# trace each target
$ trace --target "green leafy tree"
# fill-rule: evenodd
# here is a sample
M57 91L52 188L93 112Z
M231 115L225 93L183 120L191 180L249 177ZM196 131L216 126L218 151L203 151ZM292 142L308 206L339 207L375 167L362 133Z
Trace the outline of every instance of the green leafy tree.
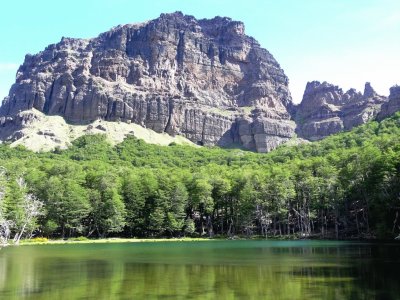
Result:
M69 236L75 234L82 234L85 230L84 221L88 216L91 210L89 202L87 190L72 178L57 176L52 176L40 187L40 195L44 202L47 212L47 216L45 220L46 225L57 224L59 230L62 237ZM50 228L54 229L54 226L47 226L47 233L50 234L49 230Z
M87 185L89 188L89 200L92 208L89 217L89 226L90 228L89 235L96 231L99 237L105 237L111 233L118 233L122 231L125 225L125 217L126 215L125 206L119 193L120 186L118 177L111 173L97 174L92 172L87 175Z

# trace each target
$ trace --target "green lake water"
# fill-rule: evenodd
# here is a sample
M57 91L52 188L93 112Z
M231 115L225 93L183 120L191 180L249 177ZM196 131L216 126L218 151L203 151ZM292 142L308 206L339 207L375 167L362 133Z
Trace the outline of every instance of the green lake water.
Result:
M353 299L400 299L400 243L380 244L321 241L207 241L203 242L177 242L47 245L11 247L0 250L0 299L172 299Z

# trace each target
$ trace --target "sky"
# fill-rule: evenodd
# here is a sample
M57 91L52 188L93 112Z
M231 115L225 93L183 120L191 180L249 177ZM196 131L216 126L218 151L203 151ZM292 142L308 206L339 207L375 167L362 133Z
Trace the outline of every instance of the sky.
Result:
M400 84L400 0L245 0L107 0L70 0L66 1L30 0L6 0L1 2L0 19L0 99L6 96L15 79L16 71L27 53L33 54L41 52L47 45L61 41L61 37L88 38L95 37L117 25L140 22L156 18L162 13L178 11L200 18L211 18L215 16L225 16L244 22L247 35L253 36L262 46L270 51L279 63L289 78L289 86L295 103L300 103L307 81L326 81L339 86L345 91L352 87L362 92L366 81L370 82L377 92L383 95L389 95L389 88L395 84Z

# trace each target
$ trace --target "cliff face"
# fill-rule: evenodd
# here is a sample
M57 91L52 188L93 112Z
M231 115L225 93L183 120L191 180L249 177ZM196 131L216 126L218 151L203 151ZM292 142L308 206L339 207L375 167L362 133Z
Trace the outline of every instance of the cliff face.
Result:
M378 120L381 120L391 115L400 110L400 86L394 85L396 86L391 87L390 89L390 93L388 101L382 105L381 110L377 117Z
M295 117L297 125L296 131L300 137L310 140L318 140L335 133L345 130L349 130L354 127L365 123L375 118L381 109L381 106L386 104L387 98L376 93L369 83L365 84L364 94L352 89L344 93L342 89L337 86L324 82L313 81L307 84L302 101L296 109Z
M324 82L313 81L307 84L301 104L297 106L293 105L288 87L288 79L273 56L254 39L245 35L243 23L220 17L198 20L193 17L177 13L163 14L157 19L142 23L119 26L92 39L62 38L61 42L49 46L43 51L35 55L27 55L17 74L16 81L0 108L0 139L14 142L23 137L24 127L33 126L31 122L38 122L34 109L47 115L61 116L71 124L87 124L99 120L134 123L158 133L167 133L172 136L181 135L195 143L202 145L239 146L260 152L267 152L288 141L297 133L299 137L311 140L318 140L332 134L358 126L376 117L383 119L400 109L400 87L396 86L391 89L389 100L375 92L367 82L363 94L352 89L345 92L337 86ZM30 109L31 113L21 113ZM59 139L54 133L54 139Z
M288 86L288 79L272 55L254 39L245 35L243 23L226 18L219 18L198 20L178 12L171 14L163 14L157 19L144 23L119 26L90 40L63 38L60 43L51 45L37 55L27 55L23 64L18 70L16 82L3 102L0 111L3 121L23 111L34 108L48 115L60 115L70 122L79 123L100 120L132 122L160 133L164 132L173 135L181 134L197 144L231 146L237 144L249 149L265 152L288 140L294 135L295 124L291 119L288 109L292 104Z

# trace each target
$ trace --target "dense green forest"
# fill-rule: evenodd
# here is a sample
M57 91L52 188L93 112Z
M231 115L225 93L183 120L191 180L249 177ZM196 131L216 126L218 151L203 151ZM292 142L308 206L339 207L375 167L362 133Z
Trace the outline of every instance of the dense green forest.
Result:
M115 146L111 146L102 135L88 135L77 139L69 149L43 153L34 153L21 147L0 146L0 222L3 234L17 239L31 236L60 237L86 236L93 237L118 236L130 237L225 236L256 236L275 237L279 236L333 238L392 238L399 235L400 187L400 112L379 123L374 121L348 132L338 134L317 142L295 146L283 146L268 154L253 153L237 149L197 148L173 144L165 147L147 144L132 137Z

